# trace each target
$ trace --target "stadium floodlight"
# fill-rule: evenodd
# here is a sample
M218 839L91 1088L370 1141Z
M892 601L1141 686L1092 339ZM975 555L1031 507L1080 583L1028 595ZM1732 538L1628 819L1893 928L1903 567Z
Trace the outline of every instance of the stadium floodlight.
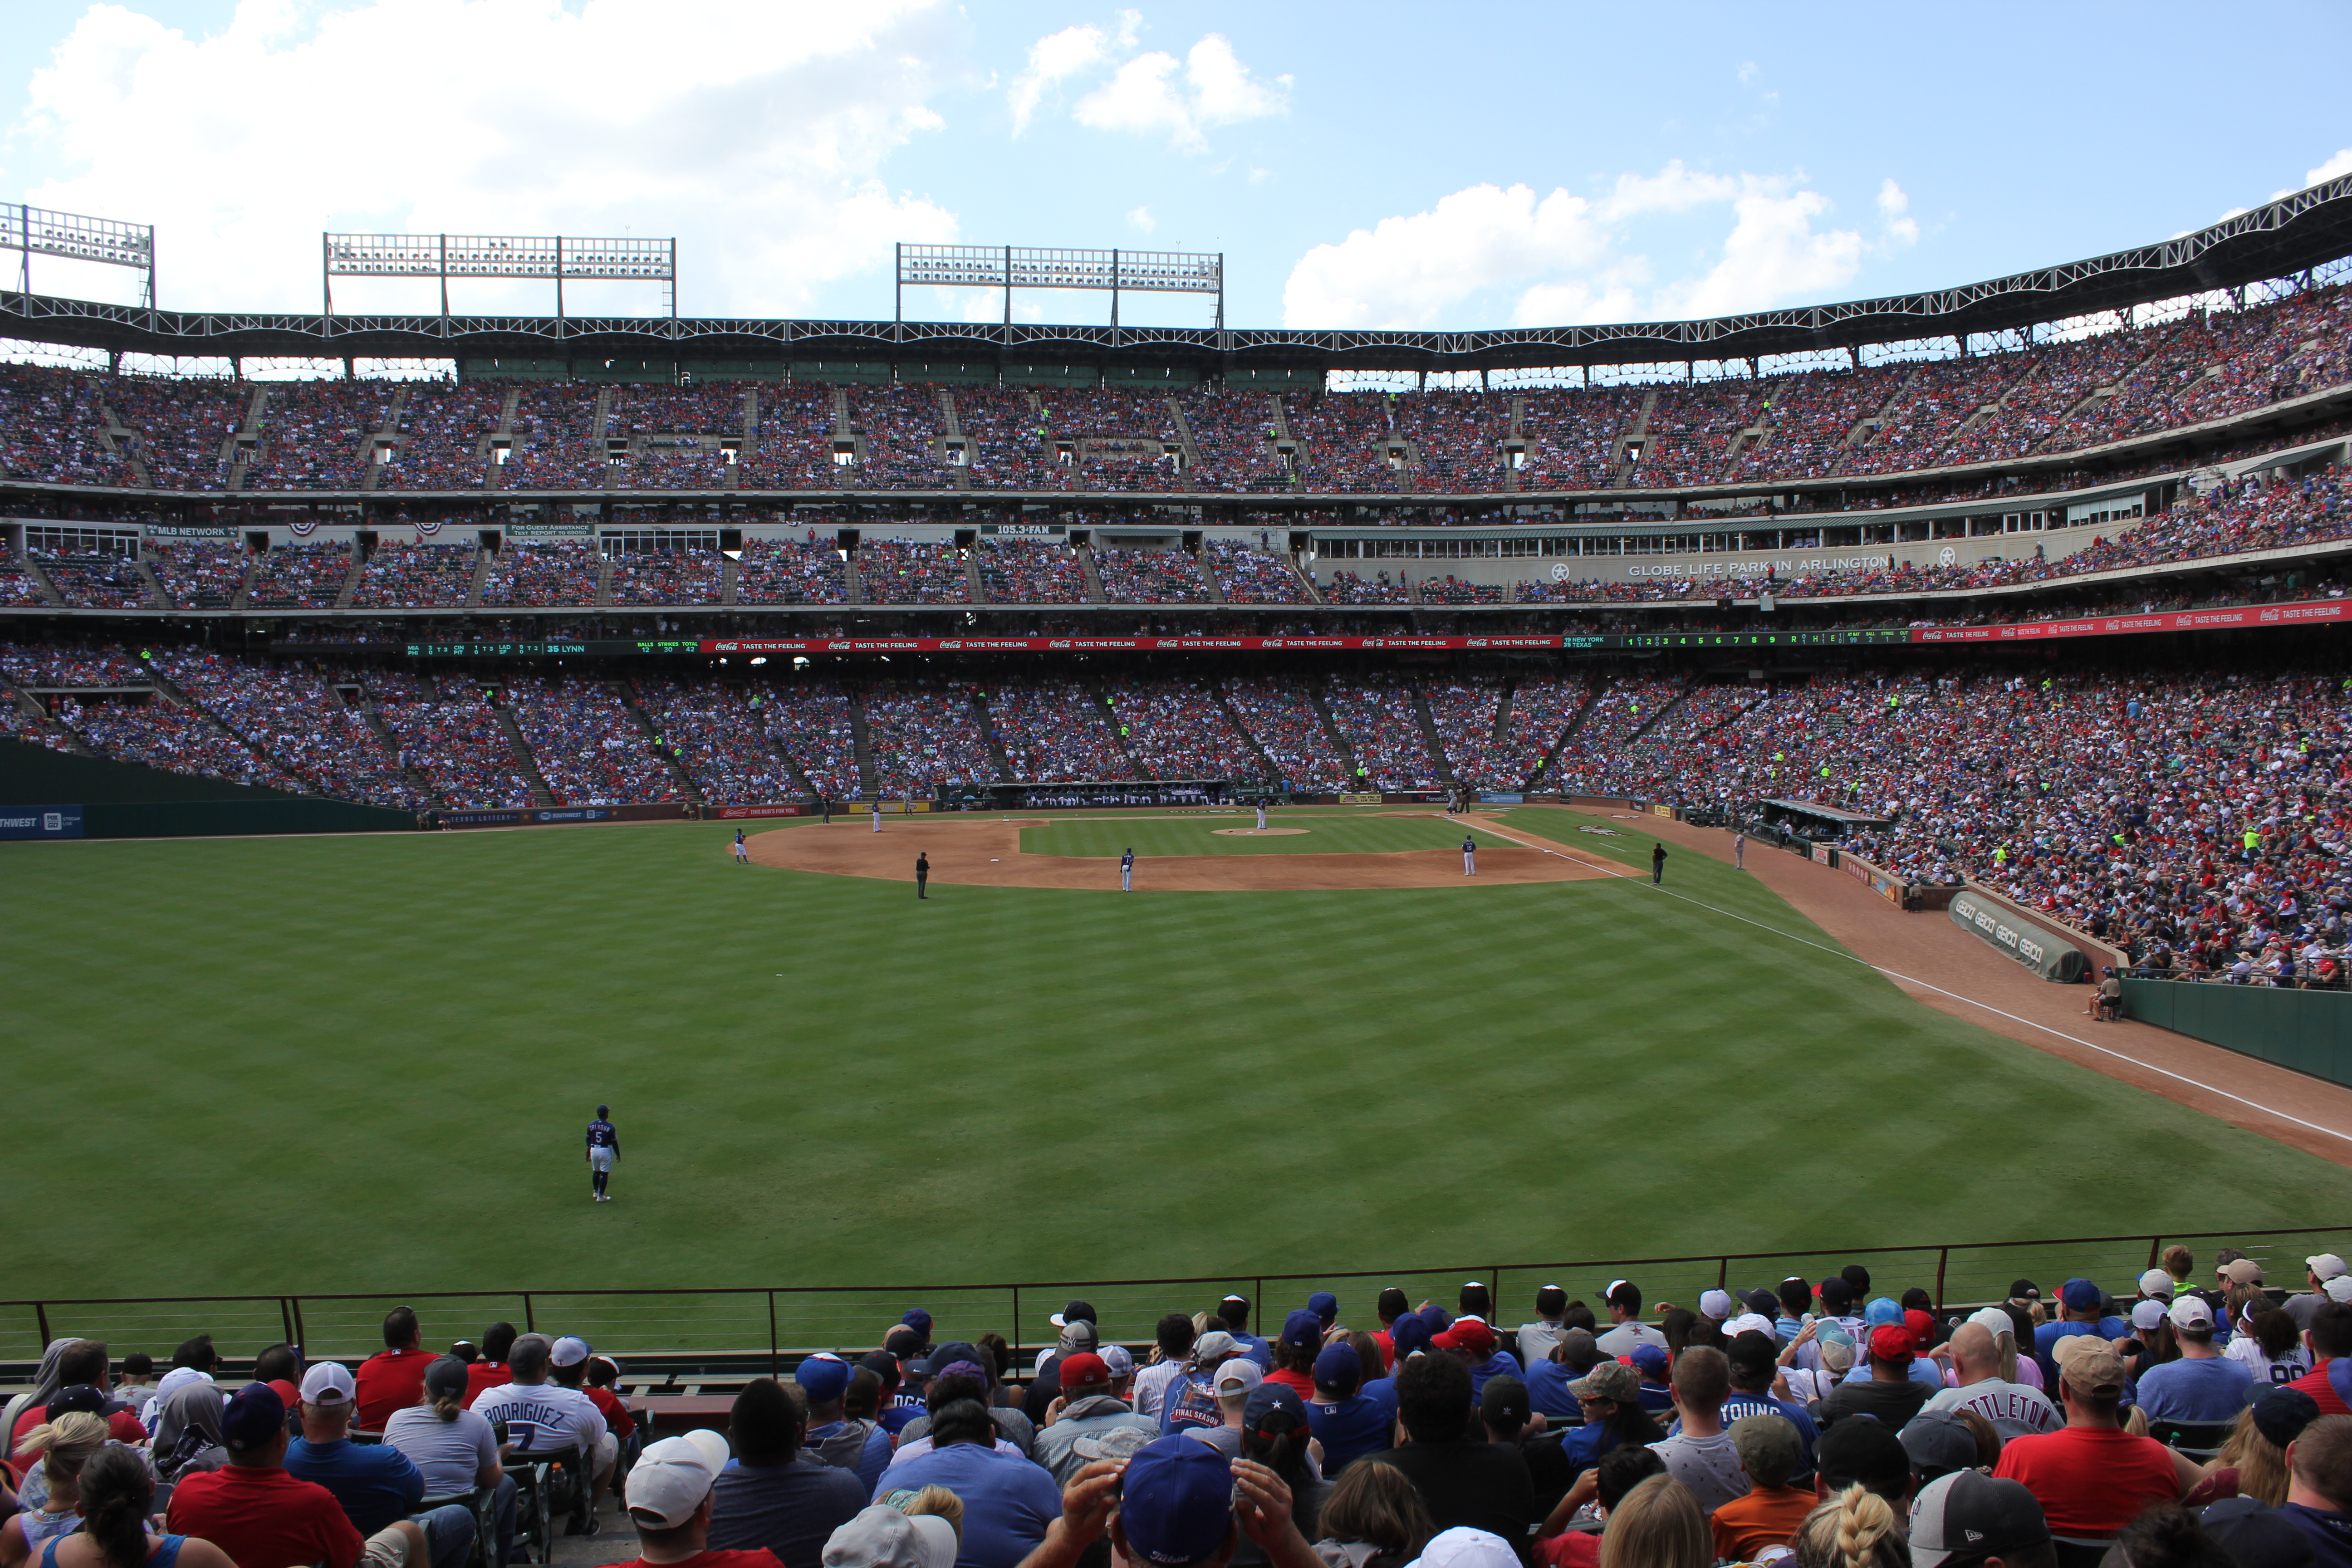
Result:
M1118 325L1118 297L1121 291L1210 294L1216 298L1215 327L1223 328L1223 254L902 244L897 246L897 320L903 321L903 291L907 286L1002 289L1004 293L1004 321L1012 322L1012 292L1017 289L1108 290L1111 295L1111 326Z
M336 276L438 278L441 289L441 315L449 316L448 282L451 278L551 279L556 283L556 318L564 317L562 286L565 279L656 281L668 284L670 316L676 317L677 242L675 238L583 238L570 237L498 237L438 235L375 235L323 233L322 237L322 282L326 315L332 316L331 279Z
M30 296L30 257L39 254L129 268L145 274L145 292L141 307L152 309L155 302L154 231L152 226L33 207L26 204L0 204L0 247L18 249L20 256L20 291Z

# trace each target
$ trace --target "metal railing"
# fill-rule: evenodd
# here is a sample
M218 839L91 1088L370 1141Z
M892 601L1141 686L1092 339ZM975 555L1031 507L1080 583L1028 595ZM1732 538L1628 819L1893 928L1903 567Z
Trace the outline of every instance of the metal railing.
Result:
M1391 1285L1452 1309L1465 1281L1486 1283L1506 1329L1542 1285L1557 1284L1597 1310L1610 1281L1628 1278L1643 1288L1648 1315L1666 1301L1694 1308L1702 1289L1770 1288L1791 1275L1816 1281L1856 1262L1871 1270L1873 1295L1924 1288L1939 1307L1976 1305L2006 1298L2014 1279L2033 1279L2049 1300L2065 1278L2088 1277L2128 1300L2139 1272L2157 1265L2168 1245L2189 1245L2200 1256L2192 1279L2210 1277L2212 1247L2235 1246L2263 1265L2273 1286L2301 1284L2305 1256L2346 1250L2352 1226L1721 1253L1639 1258L1604 1256L1537 1263L980 1284L469 1290L0 1300L0 1378L26 1372L55 1337L104 1340L117 1354L142 1349L163 1363L179 1342L207 1331L233 1364L276 1342L296 1343L310 1359L362 1357L382 1348L382 1314L401 1303L418 1312L428 1345L480 1336L487 1324L506 1320L525 1331L576 1334L617 1357L707 1354L778 1371L815 1349L871 1349L910 1307L931 1312L936 1340L971 1340L993 1330L1018 1347L1051 1342L1049 1316L1075 1299L1091 1303L1107 1339L1149 1344L1160 1315L1210 1310L1228 1292L1248 1297L1257 1331L1278 1331L1283 1314L1319 1289L1339 1297L1342 1321L1370 1326L1376 1293Z

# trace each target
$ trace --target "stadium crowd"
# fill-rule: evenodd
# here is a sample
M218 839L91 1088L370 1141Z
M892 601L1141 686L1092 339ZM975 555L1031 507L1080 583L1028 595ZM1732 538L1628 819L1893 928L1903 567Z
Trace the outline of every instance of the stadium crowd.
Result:
M1116 604L1208 603L1213 597L1196 558L1181 549L1114 547L1096 550L1093 555L1108 598Z
M1109 716L1099 699L1076 680L1028 679L997 683L984 693L987 717L1011 768L1011 778L1024 783L1133 780L1138 773L1124 746L1109 726Z
M2320 1568L2342 1561L2352 1505L2352 1275L2336 1253L2269 1264L2223 1247L2210 1268L2177 1243L2132 1278L2012 1281L2007 1298L1971 1309L1858 1265L1668 1302L1620 1278L1583 1298L1549 1284L1507 1316L1487 1280L1466 1281L1448 1304L1383 1288L1357 1321L1328 1290L1258 1319L1244 1296L1118 1328L1081 1299L1052 1315L1053 1343L1030 1361L996 1331L941 1323L918 1306L864 1345L800 1352L790 1374L741 1381L719 1424L662 1437L653 1406L631 1406L622 1365L575 1333L520 1333L504 1321L436 1355L414 1309L386 1312L376 1354L314 1361L288 1342L259 1348L241 1381L208 1333L183 1342L159 1376L153 1356L68 1335L47 1342L34 1381L1 1410L12 1484L0 1557L50 1568L139 1568L157 1554L198 1568L294 1561L341 1568L506 1568L519 1548L549 1553L548 1531L633 1533L606 1552L634 1568L1076 1568L1097 1542L1117 1568L1686 1568L1782 1563L1801 1568Z
M1090 601L1084 568L1076 552L1064 542L985 537L979 541L976 550L987 598L994 604L1081 604Z
M380 542L369 556L352 604L356 607L463 607L470 595L478 561L478 547L473 541L444 543L393 540Z

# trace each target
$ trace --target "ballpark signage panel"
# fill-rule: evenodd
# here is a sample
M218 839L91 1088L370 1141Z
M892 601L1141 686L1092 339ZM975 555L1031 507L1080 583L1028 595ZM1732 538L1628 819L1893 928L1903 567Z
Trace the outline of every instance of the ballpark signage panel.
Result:
M2017 641L2175 631L2204 631L2352 621L2352 600L2327 600L2275 605L2249 605L2117 616L2106 616L1985 626L1916 629L1910 634L1913 641L1923 643Z
M67 805L0 806L0 840L79 838L83 837L83 808L79 805Z
M2090 967L2088 958L2076 947L2038 928L2012 920L1995 904L1972 893L1956 894L1947 910L1952 921L2007 952L2045 979L2072 984Z

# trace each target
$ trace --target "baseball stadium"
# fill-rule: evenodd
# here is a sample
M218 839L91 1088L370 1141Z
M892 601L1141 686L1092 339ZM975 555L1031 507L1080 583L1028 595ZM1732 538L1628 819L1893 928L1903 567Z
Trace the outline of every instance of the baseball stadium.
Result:
M1811 1378L1825 1485L1846 1366L1969 1362L1985 1311L2104 1349L2006 1372L2095 1415L2074 1369L2125 1365L2149 1406L2171 1361L2216 1353L2335 1417L2352 1367L2352 174L2163 241L1928 291L1705 319L1451 332L1226 326L1221 255L902 245L892 320L349 314L333 307L343 277L676 278L676 242L328 234L319 313L158 307L152 229L26 207L0 209L25 276L0 297L0 775L17 1265L0 1317L12 1441L90 1356L217 1381L234 1439L250 1378L299 1377L303 1427L382 1362L446 1346L499 1373L596 1354L656 1519L667 1434L736 1425L782 1378L798 1422L922 1415L952 1454L946 1355L1008 1405L1176 1363L1228 1393L1200 1346L1259 1347L1340 1409L1370 1355L1463 1352L1490 1411L1560 1363L1608 1410L1615 1352L1674 1339L1673 1406L1694 1432L1711 1348L1756 1340ZM472 1561L622 1561L632 1515L588 1446L522 1475L525 1520L467 1536ZM1046 326L1012 319L1021 288L1217 296L1213 327ZM1583 1415L1541 1403L1553 1439L1513 1562L1578 1563L1559 1523ZM35 291L36 256L145 268L149 297L121 306ZM2247 1424L2188 1407L2138 1427L2200 1474ZM925 285L1002 289L1003 321L917 320ZM2100 1561L2123 1524L2059 1521L2065 1566ZM1052 1563L1044 1525L1008 1560L963 1540L959 1568Z

